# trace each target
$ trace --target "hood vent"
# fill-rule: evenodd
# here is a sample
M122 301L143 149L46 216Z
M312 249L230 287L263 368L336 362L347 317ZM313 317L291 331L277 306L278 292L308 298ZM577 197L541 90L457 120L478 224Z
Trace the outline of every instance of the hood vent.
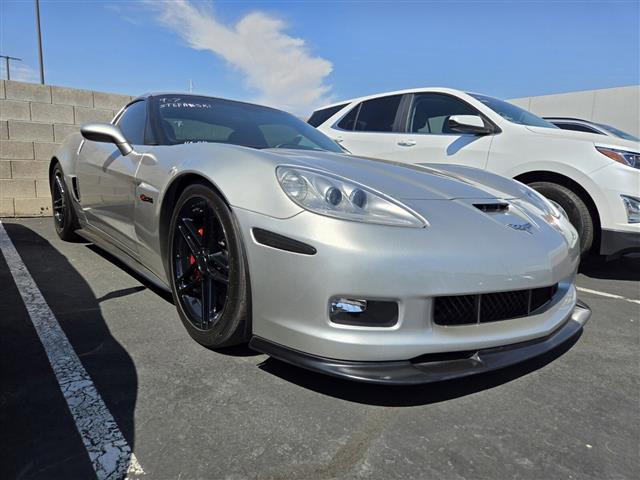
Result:
M477 203L473 206L486 213L503 213L509 210L509 203Z

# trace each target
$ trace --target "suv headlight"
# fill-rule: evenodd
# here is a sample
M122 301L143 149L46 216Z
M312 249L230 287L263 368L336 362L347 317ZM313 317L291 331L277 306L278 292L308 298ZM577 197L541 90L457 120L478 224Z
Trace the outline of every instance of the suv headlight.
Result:
M640 153L609 148L596 146L595 148L601 153L606 156L615 161L634 168L640 169Z
M276 174L282 188L289 198L304 209L323 215L354 221L387 225L421 228L427 225L426 221L414 212L394 199L357 183L327 173L300 167L281 166L276 169Z
M621 195L626 211L628 223L640 223L640 199L633 197L625 195Z

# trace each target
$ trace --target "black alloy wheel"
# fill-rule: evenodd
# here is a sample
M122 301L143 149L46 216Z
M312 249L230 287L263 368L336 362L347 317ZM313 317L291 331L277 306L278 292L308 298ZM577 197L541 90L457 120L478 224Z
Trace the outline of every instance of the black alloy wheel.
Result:
M67 190L62 169L60 164L56 163L51 173L50 180L50 187L52 198L52 205L54 225L56 232L61 239L67 241L76 241L81 240L75 232L79 227L78 221L75 212L71 203L71 198Z
M186 188L176 205L171 224L171 247L170 267L172 288L177 309L186 328L194 339L205 346L218 347L236 344L248 340L248 278L242 245L229 208L206 185L194 184Z

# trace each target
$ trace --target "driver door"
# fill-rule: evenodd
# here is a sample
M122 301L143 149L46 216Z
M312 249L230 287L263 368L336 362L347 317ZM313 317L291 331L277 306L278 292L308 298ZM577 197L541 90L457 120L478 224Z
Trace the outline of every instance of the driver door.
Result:
M135 179L141 156L130 154L123 157L115 145L108 143L102 143L85 140L79 155L77 170L80 197L80 201L88 223L107 237L132 256L137 256L138 250L134 222L134 207L137 183ZM130 104L115 122L130 143L135 146L143 146L146 121L146 101L142 100Z
M442 163L462 165L485 169L493 135L478 135L454 132L449 129L447 123L448 118L453 115L480 115L477 110L462 100L451 95L438 93L418 93L413 95L408 110L406 121L402 122L404 133L395 144L394 159L398 161L409 163Z

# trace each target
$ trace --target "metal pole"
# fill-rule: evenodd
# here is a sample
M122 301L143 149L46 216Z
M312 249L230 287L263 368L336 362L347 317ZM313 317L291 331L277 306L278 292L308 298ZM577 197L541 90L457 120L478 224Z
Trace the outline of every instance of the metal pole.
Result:
M41 26L40 17L40 5L39 0L35 0L36 20L37 33L38 41L39 63L40 69L40 83L43 84L45 83L44 70L43 58L42 43Z
M4 58L6 63L6 70L7 80L10 80L10 60L22 61L22 59L15 57L3 55L0 55L0 58Z

